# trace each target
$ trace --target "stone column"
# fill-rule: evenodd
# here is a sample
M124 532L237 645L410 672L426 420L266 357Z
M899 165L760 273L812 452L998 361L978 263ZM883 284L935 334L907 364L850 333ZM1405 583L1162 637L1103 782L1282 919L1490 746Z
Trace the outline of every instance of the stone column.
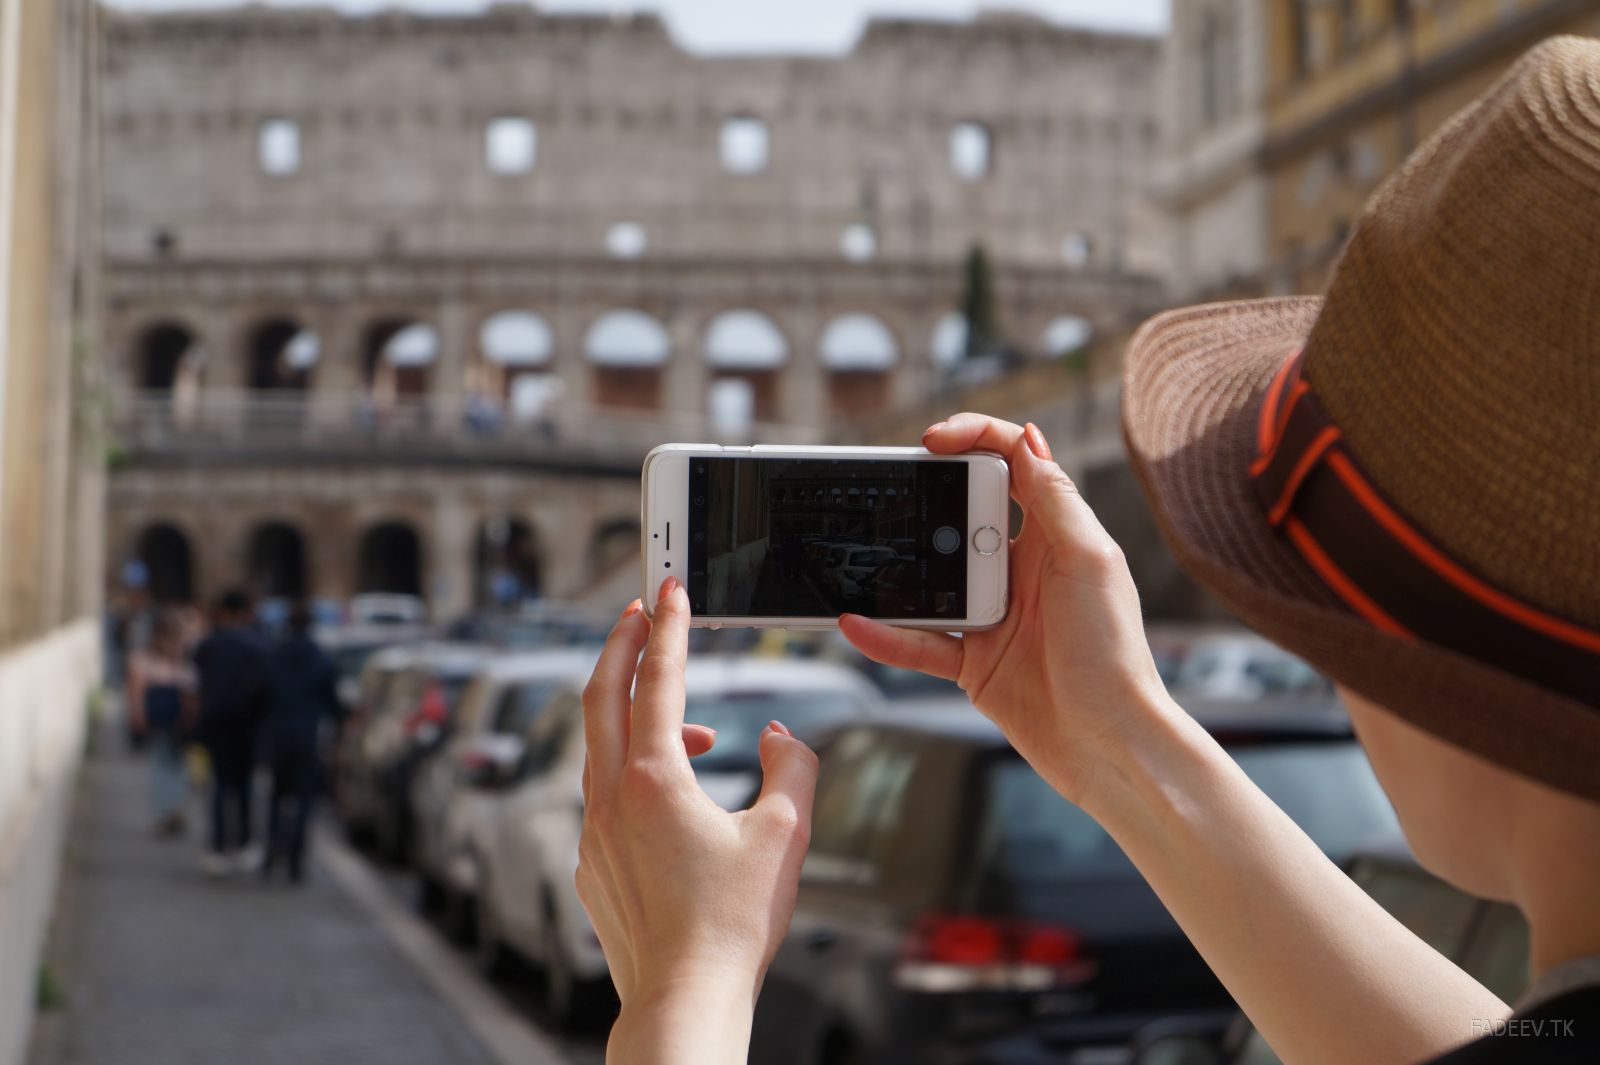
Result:
M563 391L553 413L561 420L563 411L581 412L593 402L591 367L584 351L585 334L591 318L588 307L578 303L563 302L547 309L547 319L552 330L553 354L547 369L559 376Z
M438 356L430 374L431 409L436 430L448 434L453 433L461 427L465 409L466 376L469 354L476 342L469 334L469 316L466 307L458 296L447 296L440 304L435 315L435 327L438 331L439 345Z
M564 489L545 493L539 504L523 513L523 518L535 529L541 560L542 595L551 598L573 598L584 592L592 581L590 550L594 532L593 501L580 491L569 491Z
M431 520L432 534L425 546L424 589L432 617L437 621L446 621L468 611L472 605L473 559L475 516L458 491L435 492Z
M358 395L362 389L360 358L361 315L357 309L347 306L327 304L316 307L307 317L304 325L316 333L319 343L319 355L312 372L308 401L311 424L319 430L343 430L351 427Z
M788 424L820 430L827 425L830 417L824 370L821 364L818 347L825 324L815 304L808 302L795 306L787 315L783 323L791 348L790 357L779 373L778 383L779 393L777 405L780 420Z
M662 368L664 380L664 408L667 413L703 419L707 413L707 395L710 377L701 348L700 337L695 334L697 320L689 314L677 313L664 323L673 347L667 365Z

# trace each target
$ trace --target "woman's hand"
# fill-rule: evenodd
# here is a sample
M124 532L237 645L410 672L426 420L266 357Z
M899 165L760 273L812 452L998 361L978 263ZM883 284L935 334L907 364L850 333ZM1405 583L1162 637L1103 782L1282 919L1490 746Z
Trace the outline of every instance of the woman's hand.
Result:
M689 603L678 580L666 579L651 623L634 602L612 630L584 696L587 761L584 779L585 813L576 886L605 952L623 1007L607 1051L612 1060L639 1063L745 1061L753 1006L762 978L789 924L806 847L817 768L816 755L775 721L760 736L763 789L752 809L731 814L717 806L696 783L688 758L711 747L710 731L684 724Z
M1169 705L1145 637L1137 592L1121 552L1051 455L1043 435L1031 423L1026 427L965 412L928 429L923 441L928 450L945 455L985 449L1006 456L1011 470L1011 494L1025 511L1024 526L1010 548L1009 611L1000 626L959 637L929 631L894 628L851 614L840 619L840 629L860 651L876 661L956 680L980 709L1000 726L1012 743L1057 790L1078 803L1091 788L1094 772L1104 761L1098 754L1145 711Z

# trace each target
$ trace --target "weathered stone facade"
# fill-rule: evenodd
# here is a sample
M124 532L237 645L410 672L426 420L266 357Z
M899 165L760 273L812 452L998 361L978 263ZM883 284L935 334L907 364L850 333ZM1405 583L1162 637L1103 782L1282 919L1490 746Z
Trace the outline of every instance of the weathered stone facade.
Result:
M1152 39L1074 31L1020 16L984 16L973 23L874 21L848 56L698 57L678 48L659 20L546 14L509 4L472 17L255 9L161 15L107 14L105 84L107 336L124 390L145 396L141 415L172 421L287 416L335 433L355 425L427 422L441 446L476 414L498 424L516 404L517 388L534 383L539 424L559 419L571 444L575 426L604 439L610 425L655 420L659 439L729 435L712 395L732 381L745 439L771 435L773 424L817 437L914 401L936 387L965 335L954 315L963 288L963 258L980 245L991 261L1003 338L1027 356L1049 355L1088 329L1110 332L1158 305L1166 256L1160 217L1146 204L1146 175L1154 148ZM442 613L467 605L472 586L441 559L460 548L470 555L477 504L466 505L467 548L439 542L445 499L493 499L510 470L487 457L414 479L377 451L335 475L326 463L296 471L277 455L247 472L252 435L229 443L230 476L272 485L263 494L282 515L305 505L300 527L349 545L361 537L358 510L404 511L388 486L430 485L427 507L409 518L423 539L430 574L421 581ZM142 444L114 485L115 551L137 553L139 532L151 522L189 529L209 560L199 564L189 591L209 595L232 574L243 535L237 513L210 517L221 496L198 487L194 450ZM576 591L593 576L553 545L592 542L597 527L615 528L637 501L599 489L561 520L579 525L555 537L538 516L549 481L522 479L517 510L537 529L550 591ZM343 595L355 589L333 559L307 566L314 594ZM496 352L491 327L516 314L525 351Z

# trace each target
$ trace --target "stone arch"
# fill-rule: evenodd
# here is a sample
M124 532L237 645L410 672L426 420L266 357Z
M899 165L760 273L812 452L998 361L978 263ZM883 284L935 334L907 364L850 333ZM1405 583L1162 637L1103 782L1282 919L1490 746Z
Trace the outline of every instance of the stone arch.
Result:
M128 362L129 381L135 391L150 398L175 404L193 398L198 387L199 377L204 361L204 348L197 331L177 317L163 317L147 323L137 331Z
M584 356L593 368L595 403L600 406L658 409L662 406L663 367L672 355L672 342L665 324L647 312L631 308L619 308L603 312L591 322L584 336Z
M589 567L591 574L599 578L630 559L637 559L640 551L641 523L637 517L618 517L599 522L595 527L589 550Z
M273 314L257 320L247 331L245 346L246 383L252 391L268 391L303 392L309 387L312 373L321 353L320 337L290 314Z
M480 319L476 333L475 357L468 369L469 389L478 402L471 413L497 417L503 410L519 421L536 421L545 417L562 394L561 380L553 367L555 344L552 326L545 316L523 306L510 306L491 311Z
M165 605L191 603L195 597L195 559L189 536L174 523L158 519L144 526L135 539L133 555L144 567L146 589L152 602Z
M357 593L384 592L423 596L424 546L421 535L411 523L402 519L385 519L369 525L359 539L357 559Z
M389 407L398 401L419 399L428 393L432 367L438 360L440 341L437 327L425 319L403 313L382 315L369 323L362 332L361 347L362 382L380 408Z
M1063 314L1052 319L1040 334L1038 351L1047 358L1060 358L1075 355L1092 343L1095 331L1091 322L1083 316L1074 314Z
M251 590L258 598L300 600L307 595L310 587L307 544L299 528L286 520L268 520L255 525L249 532L245 552L248 583Z
M506 607L541 596L543 589L543 556L537 530L527 521L513 515L494 515L482 522L475 537L473 590L475 603L481 607L495 606Z
M780 374L790 357L790 341L772 316L754 308L738 307L721 311L709 321L702 335L702 354L711 369L713 397L718 388L741 387L746 392L750 415L756 421L772 421L778 417ZM714 399L707 404L715 418L716 404Z
M818 341L818 357L828 377L829 406L835 416L854 419L869 416L884 409L889 402L892 376L902 359L902 347L894 331L881 317L867 312L853 311L837 315L827 323Z

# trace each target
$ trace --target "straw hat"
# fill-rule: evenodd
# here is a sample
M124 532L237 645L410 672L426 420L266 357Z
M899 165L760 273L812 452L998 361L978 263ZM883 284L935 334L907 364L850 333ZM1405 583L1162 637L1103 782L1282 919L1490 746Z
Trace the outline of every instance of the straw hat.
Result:
M1339 682L1432 733L1522 774L1600 802L1600 41L1558 37L1533 48L1493 89L1432 137L1373 197L1341 258L1327 296L1229 303L1167 313L1146 324L1131 342L1125 382L1124 429L1130 457L1168 540L1185 566L1252 627L1307 658Z

